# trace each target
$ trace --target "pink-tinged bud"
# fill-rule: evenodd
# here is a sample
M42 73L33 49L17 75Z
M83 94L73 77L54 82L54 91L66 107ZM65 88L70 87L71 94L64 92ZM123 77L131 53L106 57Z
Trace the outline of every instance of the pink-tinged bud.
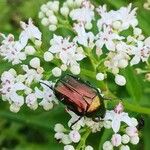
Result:
M112 145L118 147L121 143L121 135L119 134L114 134L112 137L111 141Z
M114 111L118 114L122 113L124 108L123 107L122 103L119 103L115 108L115 110Z
M138 131L136 127L127 127L126 129L126 133L131 137L137 136L138 135Z

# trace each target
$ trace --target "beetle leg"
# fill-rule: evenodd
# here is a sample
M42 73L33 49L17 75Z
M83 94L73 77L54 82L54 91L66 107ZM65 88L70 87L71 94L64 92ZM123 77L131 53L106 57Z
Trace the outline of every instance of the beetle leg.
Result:
M72 128L72 126L76 124L79 120L82 120L80 119L84 116L80 116L76 121L71 124L70 128Z

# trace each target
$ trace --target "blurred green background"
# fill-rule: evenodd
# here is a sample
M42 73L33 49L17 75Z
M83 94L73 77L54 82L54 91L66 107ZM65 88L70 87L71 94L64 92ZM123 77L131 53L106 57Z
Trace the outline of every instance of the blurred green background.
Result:
M53 128L55 123L63 123L67 125L67 120L69 120L69 115L65 113L64 107L62 105L53 109L52 111L46 112L40 109L33 111L26 107L22 108L18 114L11 113L9 110L9 106L8 102L0 101L0 150L34 150L32 149L41 150L59 150L63 149L63 146L55 141ZM34 19L35 24L39 27L43 34L43 38L47 44L51 36L52 36L45 27L41 26L40 22L38 18L38 12L41 5L49 0L0 0L0 32L7 34L8 33L12 33L17 37L20 31L19 21L27 21L30 17ZM147 83L142 80L143 76L136 76L132 68L128 68L127 71L123 71L124 74L129 82L126 87L122 88L117 87L113 84L109 84L111 90L115 92L119 97L129 99L136 98L140 101L137 101L138 105L150 108L150 83ZM131 3L139 8L138 13L139 24L143 31L146 36L150 36L150 11L144 10L143 7L143 3L146 1L140 0L92 0L93 3L98 4L108 4L108 8L112 9L116 9L124 5ZM145 121L145 125L143 129L143 134L139 146L131 148L134 150L150 150L150 117L147 115L143 115ZM92 142L95 148L99 143L101 137L104 142L109 135L106 132L102 138L101 133L96 134L89 138L90 145ZM8 63L0 59L0 76L4 70L8 70L12 66ZM63 0L59 1L63 3ZM59 32L64 33L60 30ZM94 136L97 138L92 138ZM97 150L97 148L94 149Z

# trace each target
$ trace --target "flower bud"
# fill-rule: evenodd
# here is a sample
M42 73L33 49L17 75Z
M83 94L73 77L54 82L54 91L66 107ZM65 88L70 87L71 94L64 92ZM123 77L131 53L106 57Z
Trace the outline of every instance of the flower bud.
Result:
M104 121L104 123L103 124L106 129L110 129L112 127L111 123L112 125L111 121Z
M73 130L73 132L72 130L69 134L69 136L72 141L72 142L77 143L79 142L81 137L78 131Z
M127 127L126 130L126 135L127 133L130 137L137 136L138 135L137 131L138 132L136 127Z
M122 137L122 142L123 144L127 144L130 140L130 137L126 134L125 133Z
M59 8L59 1L55 1L50 5L50 9L55 12L58 12Z
M60 13L64 16L67 17L69 13L69 8L65 6L64 6L60 9Z
M92 23L88 22L85 24L85 29L89 30L92 29Z
M62 72L60 68L56 67L53 69L52 70L52 74L56 77L57 77L61 76Z
M40 59L36 57L30 60L30 66L37 69L39 66L40 68Z
M75 4L77 7L81 6L81 5L83 1L84 0L75 0Z
M41 11L45 13L48 11L48 8L44 3L41 7Z
M111 141L112 145L118 147L121 143L121 135L119 134L114 134L111 139Z
M56 140L58 140L62 139L62 138L64 134L64 133L57 132L54 136Z
M69 135L64 134L62 138L62 143L66 145L70 144L72 142L69 136Z
M44 59L47 63L48 62L52 61L54 57L53 54L47 51L47 52L44 53Z
M58 123L58 124L55 125L54 130L56 132L65 132L65 129L63 125Z
M100 81L104 80L105 76L103 73L99 73L96 75L96 79Z
M121 22L119 21L114 21L113 24L113 28L117 30L119 30L121 26Z
M11 104L10 107L10 111L15 113L19 112L20 108L21 107L15 104Z
M32 46L26 46L25 49L25 53L28 55L34 55L36 51L34 47Z
M49 30L52 31L56 31L57 30L57 26L55 25L49 25Z
M134 136L130 138L130 142L134 145L137 145L139 142L139 137L138 136Z
M75 75L81 74L80 73L80 66L76 65L74 65L70 67L70 71Z
M112 137L111 142L113 146L118 147L120 144L121 146L121 135L119 134L114 134Z
M62 71L66 71L67 70L67 66L64 64L62 64L60 68L61 68Z
M12 68L8 71L14 76L18 75L17 74L17 72Z
M142 35L142 30L139 28L134 28L134 35L139 36L141 33Z
M115 82L117 85L124 86L126 84L126 80L124 76L117 74L115 77Z
M150 46L150 37L149 37L145 39L144 44Z
M94 150L92 146L89 145L85 147L85 150Z
M49 25L49 19L45 17L45 18L42 19L41 22L42 25L47 26Z
M136 126L138 125L138 122L136 118L131 118L133 126L137 127Z
M64 145L64 150L75 150L73 146L71 145L66 145L65 147Z
M66 2L69 7L73 7L74 4L73 0L67 0Z
M113 147L110 141L106 141L103 145L103 150L113 150Z
M44 13L43 12L39 12L38 17L41 19L45 17Z
M42 41L38 40L35 40L34 43L36 47L40 48L42 44Z
M127 145L122 145L120 148L120 150L130 150L129 146Z
M128 65L128 61L125 59L121 59L120 61L119 59L118 67L121 68L126 68Z
M55 15L51 15L50 17L49 15L49 22L54 25L55 25L59 22L58 21Z

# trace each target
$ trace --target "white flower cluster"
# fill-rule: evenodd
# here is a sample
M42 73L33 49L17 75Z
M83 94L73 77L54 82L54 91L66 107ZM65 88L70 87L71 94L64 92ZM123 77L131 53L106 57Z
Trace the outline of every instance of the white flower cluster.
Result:
M130 3L128 7L122 7L118 10L107 11L106 5L96 8L87 0L68 0L62 4L61 8L58 1L51 2L51 1L46 4L42 5L41 10L39 14L40 18L42 18L42 22L49 22L47 23L43 23L51 27L53 25L56 30L60 24L63 28L67 27L77 34L72 38L64 38L60 36L54 35L51 41L51 46L48 52L45 53L44 57L46 61L51 61L54 57L51 53L56 54L55 58L59 58L63 63L63 65L55 69L54 71L57 77L61 75L61 71L67 70L67 65L71 65L70 70L73 74L80 74L80 69L79 65L75 65L77 61L81 61L85 56L90 57L89 55L92 51L96 51L97 56L100 57L106 54L103 66L107 67L101 72L112 72L115 76L115 80L116 84L122 86L126 84L126 80L123 76L119 74L120 69L124 69L129 65L135 65L139 63L147 61L150 55L150 38L145 38L142 33L142 30L138 26L138 22L136 14L137 7L132 10L132 6ZM92 26L93 22L96 22L97 25L98 33L93 33ZM122 34L125 30L128 34L128 29L130 29L132 33L125 36ZM99 19L95 19L95 11L97 11L99 15ZM63 24L64 16L69 18L64 18L69 21ZM100 62L96 62L95 66L99 66L98 63ZM70 18L72 20L73 21L69 22ZM82 50L84 53L80 53Z
M113 128L112 129L114 132L110 141L106 141L103 145L103 150L113 150L113 147L119 147L120 149L121 150L130 150L129 146L127 144L131 143L131 144L135 145L139 143L139 138L138 131L136 126L138 125L138 121L134 118L130 118L128 115L128 113L123 112L123 107L121 103L120 103L116 106L115 110L107 111L104 120L104 127L107 129ZM124 126L124 128L120 130L121 122L123 122L127 124L129 126ZM122 134L122 135L118 133L119 131L124 134Z
M62 124L56 124L54 129L56 133L55 136L56 139L60 141L58 142L62 142L65 146L64 145L64 150L66 149L67 150L66 146L67 147L72 147L73 150L74 150L74 148L71 144L79 143L82 137L82 134L84 134L80 131L86 127L86 128L90 128L91 132L94 133L100 131L103 126L103 122L94 122L91 118L83 117L79 120L80 117L75 114L74 112L70 111L67 112L71 115L71 118L68 123L68 127L69 127L73 128L69 131L65 128L64 127ZM94 149L90 146L88 144L85 148L85 150L89 148L91 150L93 150ZM75 122L76 122L73 126L71 125Z
M84 23L87 28L91 28L92 26L91 22L94 18L94 13L93 11L94 7L89 1L85 0L67 0L67 1L63 3L62 7L60 7L60 2L58 1L50 1L45 4L44 3L41 7L41 11L39 13L39 17L41 20L41 22L44 26L48 26L50 31L54 31L60 26L65 23L67 23L63 20L66 19L68 17L70 17L73 21L82 22Z
M37 87L38 82L42 82L50 86L54 85L53 84L47 81L43 81L42 79L43 75L43 68L39 66L35 69L36 68L31 68L27 65L22 65L22 69L24 72L24 74L17 74L17 72L13 69L8 70L10 71L5 71L1 76L1 80L2 84L1 85L0 92L2 96L2 100L7 101L10 103L10 110L13 112L18 112L23 104L27 103L26 104L29 108L34 110L37 109L38 105L42 106L45 110L50 110L53 106L53 102L57 104L58 103L55 97L53 92L50 88L45 85L41 83L41 85L42 89ZM38 99L42 99L41 100L38 104ZM30 62L34 61L32 60L38 58L33 58ZM34 83L36 86L33 87ZM31 66L33 65L31 62Z
M7 61L12 62L13 65L21 63L24 59L25 60L27 55L31 55L35 53L35 50L33 46L27 45L28 44L28 40L32 40L35 45L35 46L40 44L38 43L41 43L41 33L37 27L33 25L32 21L33 20L29 19L28 24L21 22L21 26L23 30L20 35L19 38L19 40L17 41L14 40L14 36L11 34L10 34L6 37L5 35L1 34L1 35L3 38L3 40L0 46L0 57L1 55L4 59L5 60L9 60Z
M98 20L97 24L99 31L97 35L96 46L98 49L103 49L104 45L107 48L108 52L104 65L116 76L115 78L115 82L119 85L125 85L126 81L124 77L118 74L119 73L119 69L128 67L129 62L130 60L130 65L134 65L139 63L141 61L147 61L150 55L150 47L149 36L146 40L145 38L142 34L142 30L136 26L139 24L136 15L136 8L132 10L131 9L131 4L127 7L122 7L118 10L116 11L112 10L107 12L106 5L102 6L100 6L97 10L99 14L102 17ZM133 35L130 35L126 37L122 35L122 31L125 31L130 28L134 29L133 30Z
M128 113L123 112L123 105L120 103L119 103L114 110L109 111L108 109L107 111L104 120L99 122L95 122L91 119L86 117L81 117L83 118L79 119L80 117L75 114L74 112L70 111L67 112L71 115L71 118L68 123L68 126L72 128L71 130L67 130L62 124L56 124L54 129L56 133L55 136L56 139L64 144L64 149L71 148L74 150L75 149L71 144L79 143L82 138L82 129L86 128L86 127L90 128L93 133L100 131L103 127L108 130L112 129L114 133L112 136L110 141L106 141L103 145L103 149L106 150L113 150L114 147L120 148L120 150L128 150L130 149L128 145L126 144L132 143L130 144L137 145L139 142L139 136L137 127L138 123L137 119L132 117L131 119L128 115ZM123 122L127 124L127 126L124 124L120 124ZM76 122L72 127L70 126L75 122Z
M75 74L79 74L80 72L80 67L78 63L78 61L80 61L86 56L83 54L83 50L79 47L78 46L75 42L70 42L69 38L64 38L61 36L54 35L53 39L51 39L50 44L51 42L51 46L48 51L44 53L44 57L45 61L50 61L51 61L54 53L55 57L55 58L60 59L62 64L61 64L60 68L57 67L52 70L53 75L57 77L61 75L61 70L64 71L66 71L68 67L72 73ZM48 59L49 56L49 60Z

